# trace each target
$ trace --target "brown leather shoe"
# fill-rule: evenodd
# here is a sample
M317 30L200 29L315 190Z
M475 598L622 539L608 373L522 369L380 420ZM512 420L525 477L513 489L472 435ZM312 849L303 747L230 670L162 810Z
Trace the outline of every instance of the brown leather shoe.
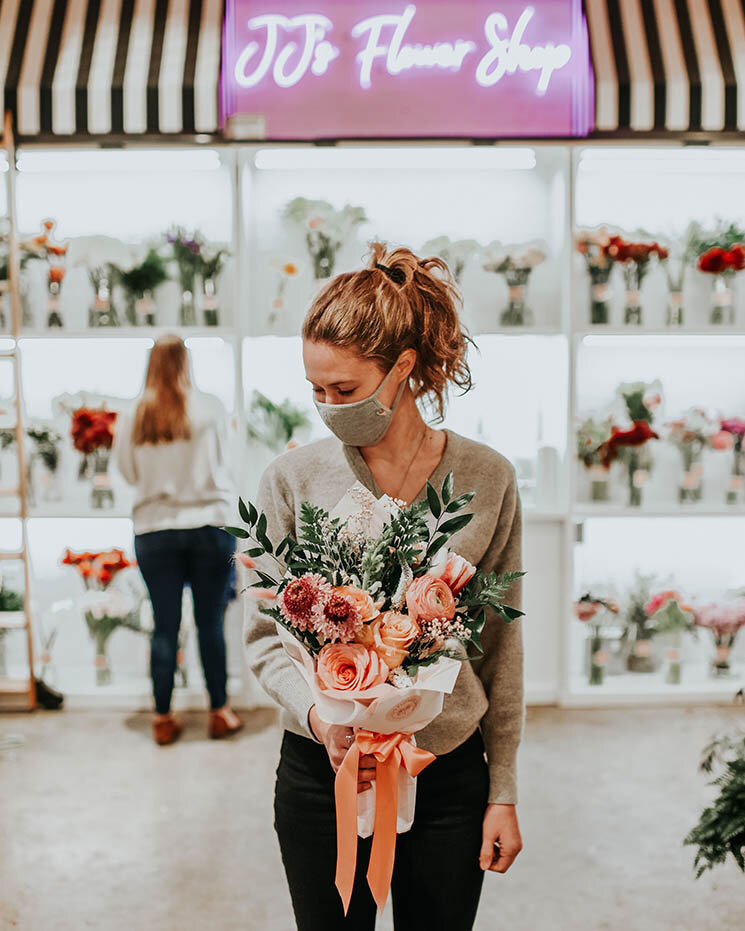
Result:
M153 721L153 734L155 742L160 745L167 745L173 743L182 734L183 726L174 716L163 720Z
M238 724L235 726L230 726L221 711L210 711L208 730L208 734L211 739L220 739L230 736L243 728L244 724L242 720L238 719Z

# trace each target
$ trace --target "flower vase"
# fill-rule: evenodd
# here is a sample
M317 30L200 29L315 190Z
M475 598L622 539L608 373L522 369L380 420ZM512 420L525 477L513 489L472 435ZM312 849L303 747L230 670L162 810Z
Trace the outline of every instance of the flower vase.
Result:
M63 322L60 309L60 281L53 280L48 282L47 305L47 328L63 328Z
M182 291L179 313L179 326L185 326L192 327L197 325L195 304L193 290L187 289Z
M665 649L665 683L673 685L680 685L682 668L681 659L681 633L676 633L671 636L669 644Z
M641 287L643 273L638 263L631 261L624 268L625 296L624 323L628 325L642 325Z
M117 312L112 302L111 297L108 280L102 277L98 282L94 299L89 311L88 323L91 328L120 326Z
M710 315L710 323L713 325L734 324L734 310L733 293L729 283L729 278L724 275L715 275L713 282L711 298L712 304Z
M92 509L101 509L107 506L113 509L114 503L114 496L110 481L109 468L111 453L110 449L100 448L93 451L92 456L93 474L92 478L91 505Z
M530 269L519 268L507 270L504 274L508 289L508 303L505 309L500 313L500 324L506 326L524 326L533 324L533 314L527 307L525 301L525 293L530 274Z
M655 662L653 652L653 647L651 638L639 638L632 641L631 650L627 658L627 667L629 671L641 673L652 673L655 669Z
M682 327L684 322L683 293L679 290L671 290L669 294L669 299L666 310L666 325L672 327Z
M306 240L313 264L315 281L331 278L335 263L337 248L329 236L315 229L312 233L307 234Z
M114 622L105 616L96 618L91 611L85 611L85 618L95 649L94 663L96 686L104 686L111 683L112 674L107 652L108 639L115 628Z
M731 675L731 664L730 660L731 644L726 644L719 642L718 637L715 647L715 653L711 663L711 675L716 678L729 678Z
M609 264L601 267L590 267L589 271L591 286L590 313L590 322L594 325L608 325L610 318L610 302L611 292L608 284L613 265Z
M590 662L589 685L595 686L599 686L603 685L605 668L607 664L609 655L602 635L598 630L593 632L589 639L590 657Z
M648 479L649 473L648 464L645 457L641 455L638 448L631 448L629 456L628 467L628 505L631 507L639 507L642 503L642 490Z
M112 676L111 669L108 658L105 652L97 652L95 658L96 685L101 686L110 685Z
M44 460L43 456L39 454L32 454L29 466L29 488L34 499L47 502L62 500L62 491L60 485L60 475L58 469L51 470Z
M610 494L610 469L602 465L593 465L588 468L590 483L590 499L593 501L608 501Z
M127 312L127 318L129 323L133 326L143 325L150 326L155 326L155 303L152 296L152 292L148 289L138 296L131 292L128 297Z
M5 640L7 629L0 629L0 679L7 676L6 645Z
M216 288L216 284L214 278L208 278L203 281L203 299L202 304L205 326L219 326L219 311L217 303Z
M702 448L699 444L687 443L682 446L681 450L683 461L683 473L680 480L678 497L680 503L701 501L703 490L702 477L703 473L702 454Z
M742 491L745 486L745 457L743 453L741 437L736 437L733 452L732 473L731 471L726 494L726 503L732 505L737 504L739 499L742 495Z

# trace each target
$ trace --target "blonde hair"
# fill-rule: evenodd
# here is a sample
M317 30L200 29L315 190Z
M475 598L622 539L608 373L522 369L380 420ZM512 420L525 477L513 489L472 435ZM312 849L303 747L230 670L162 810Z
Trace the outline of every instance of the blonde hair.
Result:
M389 252L385 243L372 242L368 267L357 271L337 275L319 292L306 315L302 329L302 338L355 349L362 357L376 361L385 372L392 367L404 349L413 348L417 354L417 360L409 378L415 398L422 399L435 412L437 420L443 420L449 383L456 384L465 394L472 386L472 377L466 358L469 337L459 318L460 295L446 263L439 257L420 258L407 248L398 248Z
M191 385L187 350L182 340L176 336L164 336L156 341L150 353L143 396L137 407L133 425L132 440L135 445L167 443L177 440L187 440L191 438L191 428L187 412L187 395Z

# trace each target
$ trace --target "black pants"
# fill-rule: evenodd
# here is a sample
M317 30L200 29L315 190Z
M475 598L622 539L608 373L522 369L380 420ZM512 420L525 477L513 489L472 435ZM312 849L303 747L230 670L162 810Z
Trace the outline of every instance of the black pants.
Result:
M135 554L153 606L154 629L151 641L151 671L156 712L164 715L169 711L175 675L183 589L188 582L192 591L200 654L212 710L225 706L227 699L226 649L223 626L235 542L232 536L220 528L207 526L191 529L156 531L135 536Z
M398 835L391 892L396 931L469 931L474 924L484 875L479 865L483 818L488 800L488 772L480 730L453 751L439 757L418 776L415 821L409 832ZM298 931L373 931L377 908L365 880L372 838L359 839L354 891L346 919L334 881L336 865L334 775L324 746L285 730L277 776L275 794L275 824L293 904Z

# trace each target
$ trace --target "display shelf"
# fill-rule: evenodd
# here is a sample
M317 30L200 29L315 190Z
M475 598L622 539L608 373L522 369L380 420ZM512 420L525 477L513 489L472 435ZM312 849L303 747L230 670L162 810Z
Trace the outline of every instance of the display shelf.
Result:
M664 673L660 672L647 674L635 673L607 676L602 686L590 686L586 676L575 675L571 677L569 690L561 696L562 704L567 707L621 706L630 704L731 703L735 694L745 681L745 669L735 670L731 677L722 679L711 678L707 666L701 664L683 667L680 685L671 685L664 682Z
M24 611L5 611L0 613L0 630L21 629L25 628L26 618Z
M721 517L728 518L745 517L745 506L722 506L721 509L708 507L698 507L694 504L661 506L657 505L647 508L643 506L636 508L624 506L578 503L572 510L572 517L579 519L586 519L612 517L637 518L672 518L676 519Z
M599 324L595 326L573 328L573 335L580 340L590 337L597 337L610 339L627 338L634 340L642 340L647 337L662 338L666 340L673 339L673 346L676 339L698 339L705 340L715 338L719 336L732 336L745 337L745 326L721 326L706 328L697 328L675 327L660 328L627 326L623 327L612 327Z
M59 339L94 339L98 340L111 339L156 339L160 336L177 332L186 339L193 338L218 338L228 340L236 338L236 328L222 326L214 327L185 327L174 324L170 326L136 327L127 326L74 329L23 329L20 335L20 339Z

